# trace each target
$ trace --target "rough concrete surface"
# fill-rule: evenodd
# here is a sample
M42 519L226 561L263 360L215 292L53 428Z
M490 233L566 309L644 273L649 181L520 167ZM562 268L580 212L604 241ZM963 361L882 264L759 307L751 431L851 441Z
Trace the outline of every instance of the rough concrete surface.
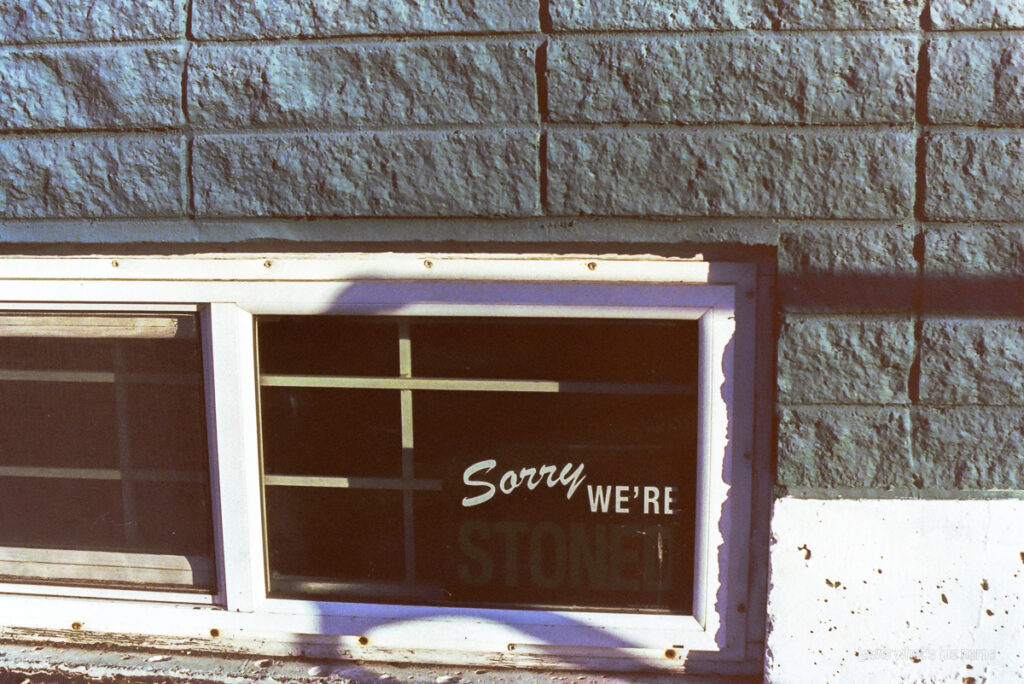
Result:
M971 318L967 319L926 319L922 325L920 397L922 403L940 405L1024 405L1024 320L1014 319Z
M777 396L780 403L887 404L908 402L908 379L915 351L914 324L910 317L876 319L862 318L802 317L789 315L785 319L780 330L777 348Z
M929 54L931 79L928 89L928 119L935 123L954 123L1011 126L1024 124L1024 45L1018 36L1001 34L992 36L935 35L930 41Z
M181 107L181 75L184 63L184 48L178 47L89 48L52 50L21 50L0 53L0 130L25 129L154 128L180 126L184 119Z
M254 136L208 136L195 140L193 168L197 213L208 216L404 215L409 216L465 215L520 216L538 212L537 132L492 132Z
M770 19L765 11L765 0L683 0L679 2L651 2L644 0L551 0L550 11L553 27L559 31L616 29L653 30L701 30L757 28L770 28Z
M1017 131L1005 132L936 133L928 135L925 168L926 178L925 211L927 218L938 220L1011 220L1024 215L1024 185L1018 181L1024 174L1024 135Z
M844 0L767 0L768 10L778 26L784 29L917 29L920 24L920 17L926 0L874 0L867 2Z
M930 15L933 26L937 29L944 30L969 29L1014 28L1024 27L1024 5L1014 0L933 0L930 4Z
M1018 407L973 406L959 406L948 408L920 408L915 411L913 426L914 472L920 486L954 490L977 489L1024 490L1024 415Z
M885 488L913 485L913 463L910 446L911 421L908 407L844 406L781 406L778 410L778 450L777 483L786 486L833 488L837 489L866 487Z
M212 126L229 127L261 125L367 125L388 126L437 123L495 123L536 121L535 70L535 41L490 43L339 45L278 45L262 47L199 47L191 52L188 69L188 107L191 121Z
M871 2L850 2L846 0L683 0L679 2L650 2L643 0L552 0L551 13L554 29L559 30L620 30L624 28L640 30L730 30L752 28L813 29L913 29L918 26L924 0L875 0Z
M1015 225L982 226L960 225L930 225L924 235L925 240L923 266L926 278L952 278L961 277L968 281L989 278L1024 276L1024 226Z
M776 222L753 219L698 219L693 221L609 218L586 219L538 216L502 219L483 217L443 218L368 218L364 217L249 219L52 219L44 226L29 220L0 219L0 242L34 243L33 250L86 250L101 232L110 250L131 249L133 243L148 243L150 250L165 251L186 245L197 250L212 241L251 245L259 241L265 248L286 251L300 249L302 244L317 243L343 251L376 245L383 249L401 243L423 242L425 236L443 234L451 241L478 245L480 249L500 250L513 248L526 254L548 253L550 244L571 244L583 251L602 248L611 243L623 244L623 250L642 250L653 241L683 244L675 250L692 257L695 244L724 240L757 248L777 242Z
M872 122L911 122L914 117L914 94L918 39L914 36L839 34L823 37L733 34L646 38L555 38L548 49L549 107L552 121L689 123L694 122L817 123Z
M8 0L0 4L0 44L95 41L112 40L138 40L168 38L183 36L185 27L184 0Z
M552 212L570 214L727 216L900 218L912 213L914 182L914 137L900 132L847 134L808 132L745 131L741 132L697 131L676 132L556 130L549 135L548 147L549 201Z
M185 149L184 139L176 134L155 136L59 138L0 138L0 216L15 218L141 216L177 216L183 213L182 169Z
M394 34L519 32L539 30L538 7L532 0L461 0L454 2L443 0L425 0L421 2L408 2L404 0L319 0L313 3L302 0L193 0L193 32L200 39L233 39L289 37L320 37L350 35Z

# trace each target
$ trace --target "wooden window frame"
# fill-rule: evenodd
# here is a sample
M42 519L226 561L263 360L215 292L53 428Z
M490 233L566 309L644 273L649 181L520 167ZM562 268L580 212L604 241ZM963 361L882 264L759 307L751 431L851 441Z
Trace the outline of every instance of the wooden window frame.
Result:
M162 311L197 306L201 316L218 591L209 595L25 584L0 584L0 629L25 636L63 629L109 641L142 635L161 645L195 648L197 638L212 648L243 652L462 664L495 664L624 669L653 668L688 669L706 661L738 663L746 658L751 572L764 572L764 563L750 548L753 489L756 270L752 265L632 256L403 254L221 255L180 256L5 257L0 282L0 309L39 311ZM254 315L324 314L672 319L698 320L700 340L697 524L693 615L681 616L602 611L488 609L351 603L267 598L258 426Z

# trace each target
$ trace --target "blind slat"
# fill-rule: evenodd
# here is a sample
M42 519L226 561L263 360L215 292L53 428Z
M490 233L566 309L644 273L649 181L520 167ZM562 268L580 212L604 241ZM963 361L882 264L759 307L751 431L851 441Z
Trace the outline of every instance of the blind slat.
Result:
M116 315L95 315L25 314L0 314L0 337L98 338L139 339L193 338L196 334L194 319L189 316L147 315L132 314Z

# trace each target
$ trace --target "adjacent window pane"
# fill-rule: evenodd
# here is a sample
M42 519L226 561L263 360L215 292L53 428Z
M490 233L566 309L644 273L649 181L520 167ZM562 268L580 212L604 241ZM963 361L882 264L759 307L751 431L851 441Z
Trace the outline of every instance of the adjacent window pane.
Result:
M48 370L42 370L39 381L0 380L0 466L18 466L115 469L119 466L116 394L113 382L79 382L70 379L76 374L67 373L67 381L49 382ZM0 363L6 366L11 357L1 356Z
M212 531L201 353L196 315L168 314L17 313L0 314L0 521L0 577L18 581L53 581L151 588L213 590Z
M74 339L38 337L0 337L0 356L3 360L3 369L8 375L11 371L24 369L47 370L109 372L111 368L110 344L108 340L81 338Z
M67 549L116 549L124 543L125 525L121 503L121 486L118 480L16 477L0 477L0 513L4 522L1 541L3 546ZM3 574L9 573L12 568L3 568Z
M280 596L478 606L631 610L688 614L692 609L696 481L696 431L697 323L686 321L388 318L379 323L341 317L258 319L264 476L271 594ZM290 343L263 330L285 324L329 349L370 341L353 330L388 329L390 340L373 339L376 350L353 349L344 368L332 357L320 361L314 349L292 374L265 368L292 368Z
M207 481L208 461L203 411L204 399L200 378L194 378L183 384L124 383L124 407L127 417L129 448L132 465L137 468L188 473L193 481ZM182 425L198 425L201 429L182 429ZM158 415L168 416L167 420L153 420ZM198 371L192 369L193 375Z

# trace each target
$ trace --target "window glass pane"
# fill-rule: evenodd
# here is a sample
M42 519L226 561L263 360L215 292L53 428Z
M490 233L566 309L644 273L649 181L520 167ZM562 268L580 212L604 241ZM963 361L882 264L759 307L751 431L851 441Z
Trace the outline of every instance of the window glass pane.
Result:
M411 324L415 374L422 377L547 379L571 381L618 382L694 382L695 369L689 362L684 351L695 344L696 326L683 326L671 321L555 320L488 319L484 320L434 319Z
M209 556L211 543L207 535L195 533L209 528L211 524L209 508L205 505L195 505L194 500L205 501L209 496L204 472L202 478L182 477L183 481L142 480L135 484L133 493L136 503L135 518L137 547L148 553L166 553L190 556Z
M111 366L110 340L49 338L41 337L0 337L0 358L4 359L3 366L5 370L27 369L48 370L60 369L66 371L109 371Z
M685 321L391 318L393 369L383 376L358 367L336 376L309 360L304 365L317 373L315 388L308 378L275 378L261 366L261 399L265 493L271 594L349 601L380 601L496 607L599 609L687 613L692 610L697 453L697 323ZM260 334L260 359L285 355L289 352ZM318 338L330 349L329 331ZM342 322L330 330L346 331Z
M262 414L273 419L265 421L262 436L265 473L303 475L396 477L401 475L401 452L400 403L397 391L319 389L280 387L264 387L261 392Z
M583 606L594 608L668 609L684 614L691 609L696 478L695 398L671 396L426 392L416 395L417 474L442 479L444 496L418 498L416 516L422 568L443 568L443 576L435 578L455 600L484 604Z
M3 517L2 542L3 546L68 549L116 549L123 544L125 532L120 483L115 480L14 477L1 477L0 482L0 511Z
M127 416L127 430L133 467L157 470L186 472L195 475L194 480L206 482L208 469L205 429L182 429L183 425L204 426L204 397L200 377L181 384L126 383L123 389L125 400L123 408ZM164 416L163 420L153 420L156 415Z
M392 491L272 486L267 488L268 547L270 570L271 590L280 593L317 593L319 582L361 581L366 584L401 580L404 576L404 557L402 537L402 498L400 493Z
M262 316L258 322L260 372L267 374L353 375L368 376L395 375L398 371L398 351L397 330L394 321L353 317L321 316L286 316L274 317Z
M214 583L202 366L197 316L181 314L29 313L0 314L0 517L0 575L9 579L162 588L213 590Z
M116 410L116 392L113 382L49 382L44 374L39 381L0 380L0 466L66 467L71 468L117 468L119 464ZM10 357L2 357L0 364L6 365Z

